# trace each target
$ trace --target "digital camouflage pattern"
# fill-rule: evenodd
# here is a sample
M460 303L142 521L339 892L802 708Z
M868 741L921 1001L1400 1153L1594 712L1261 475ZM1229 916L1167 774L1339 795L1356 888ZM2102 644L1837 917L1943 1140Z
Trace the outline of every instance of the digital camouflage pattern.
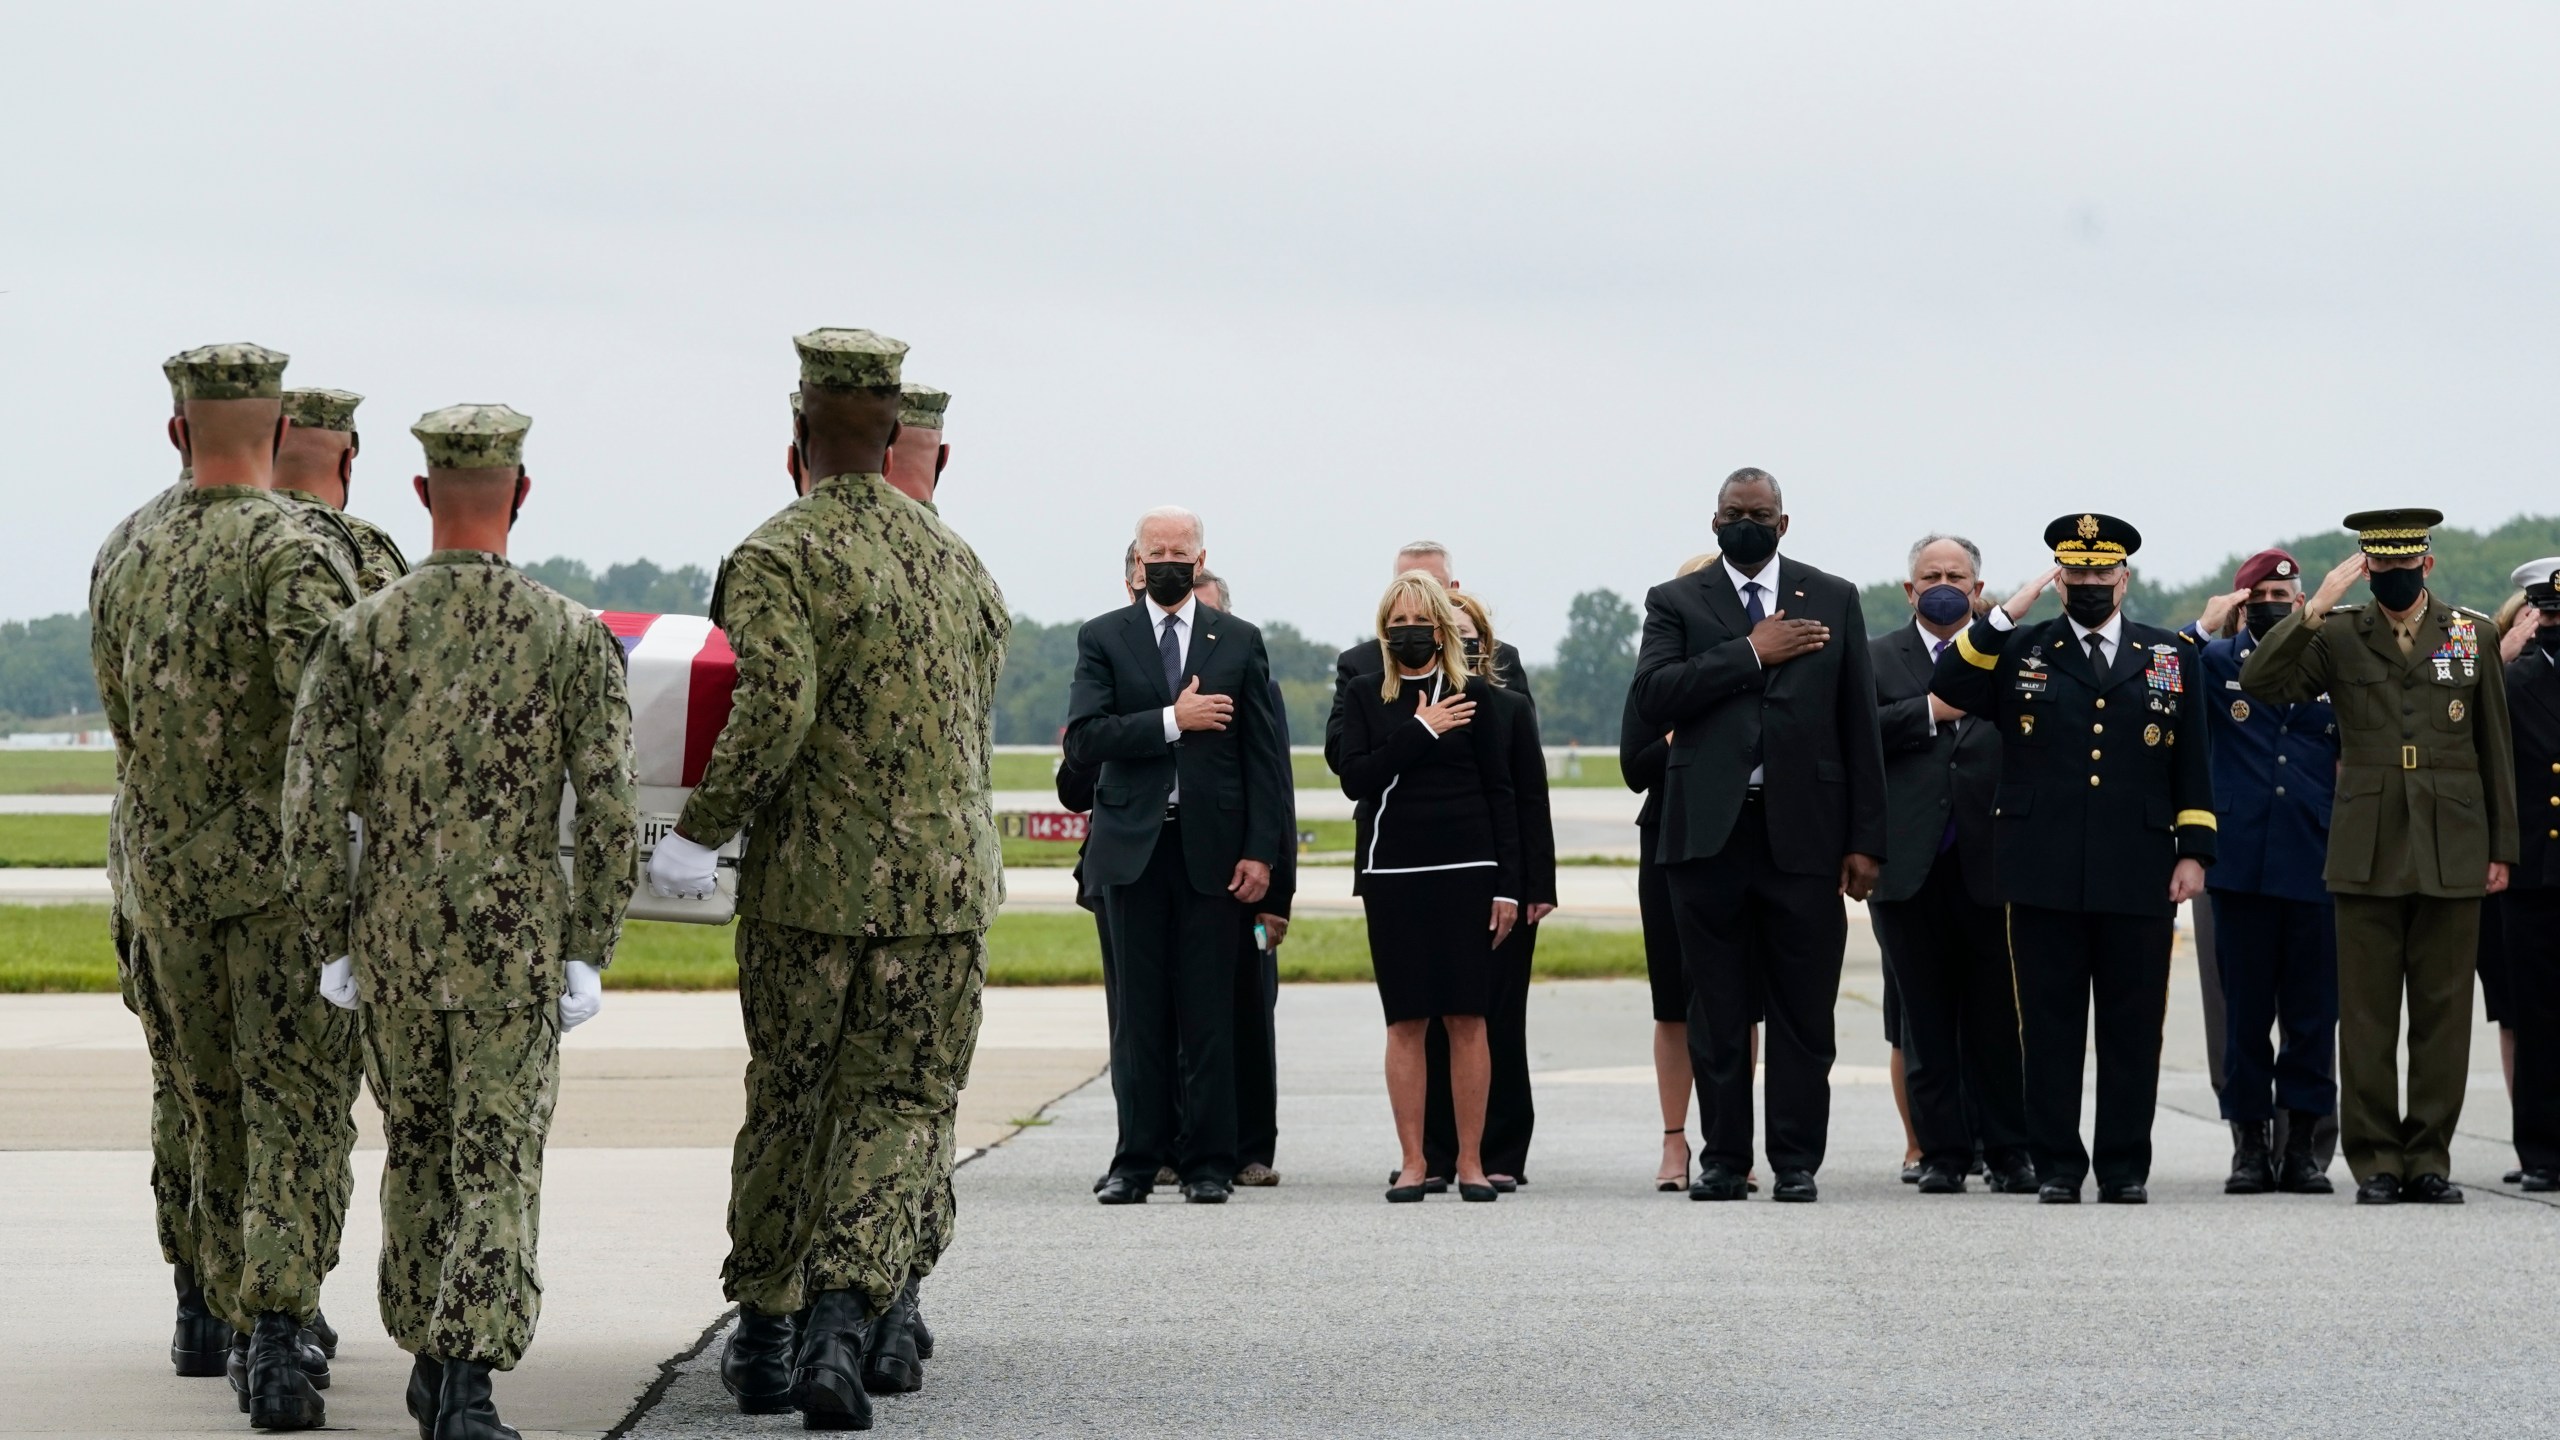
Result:
M899 386L902 360L909 347L903 342L860 328L823 327L794 337L802 384L851 389Z
M362 596L378 593L407 574L410 568L394 539L378 526L304 492L280 488L274 493L291 504L313 532L342 551L349 561Z
M378 1273L379 1309L387 1332L404 1351L513 1369L532 1338L542 1298L537 1256L543 1150L557 1098L560 1032L556 1007L440 1010L366 1004L367 1072L383 1112L386 1152L380 1195L384 1234Z
M187 401L282 398L282 376L290 356L253 343L237 342L198 347L181 353L171 362L181 374Z
M901 407L897 418L900 425L939 432L943 429L945 416L950 399L949 393L932 387L905 383L902 387Z
M1001 855L991 798L992 705L1009 629L1003 596L970 547L936 518L871 473L828 477L756 530L724 562L711 607L738 659L731 714L677 826L687 838L716 847L745 825L751 833L739 874L738 914L829 935L907 936L984 930L1002 897Z
M858 1289L876 1312L894 1298L934 1234L935 1214L950 1175L952 1125L959 1091L966 1083L980 1022L986 948L978 932L861 939L742 919L735 944L749 1050L746 1119L733 1151L730 1253L722 1269L725 1294L768 1315L796 1312L816 1290Z
M413 574L351 608L327 630L312 658L293 725L291 770L285 800L295 891L315 951L353 955L359 992L371 1006L475 1010L546 1006L560 995L569 958L608 966L636 877L637 803L622 650L595 615L489 552L436 551ZM563 781L575 788L574 887L562 876L559 844ZM363 819L362 865L350 874L347 814Z
M322 1280L334 1264L352 1184L349 1158L356 1136L351 1116L358 1072L357 1017L322 1000L317 989L320 958L307 948L297 918L281 905L251 914L144 932L150 969L146 1031L168 1049L185 1115L194 1264L208 1305L237 1328L248 1329L258 1314L276 1310L307 1321L318 1306Z
M496 468L521 465L524 442L532 419L505 405L461 404L429 412L413 425L411 433L420 441L430 467L454 469Z
M299 387L284 390L281 397L285 416L295 427L342 432L353 432L355 411L364 399L362 395L343 390Z

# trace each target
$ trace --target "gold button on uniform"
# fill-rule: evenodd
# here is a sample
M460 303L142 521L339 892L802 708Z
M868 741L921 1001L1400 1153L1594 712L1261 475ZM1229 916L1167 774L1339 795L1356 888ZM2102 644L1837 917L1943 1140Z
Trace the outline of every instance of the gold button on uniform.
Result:
M2103 735L2103 723L2093 723L2092 730L2093 735ZM2555 770L2560 770L2560 766L2555 766Z
M2102 751L2094 749L2090 753L2090 758L2094 761L2102 758Z
M2096 708L2103 710L2106 706L2107 702L2104 698L2100 698L2095 701Z
M2101 781L2100 777L2096 775L2092 775L2089 780L2090 786L2094 788L2101 786Z

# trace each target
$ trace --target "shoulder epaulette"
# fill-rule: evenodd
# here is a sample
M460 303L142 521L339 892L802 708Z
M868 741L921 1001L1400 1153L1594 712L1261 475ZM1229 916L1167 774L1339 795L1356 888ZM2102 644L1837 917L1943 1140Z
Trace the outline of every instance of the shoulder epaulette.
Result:
M2455 606L2454 609L2460 613L2467 615L2479 620L2495 624L2495 617L2488 613L2466 606Z
M2360 613L2364 607L2360 604L2340 604L2332 607L2328 614L2335 615L2350 615Z

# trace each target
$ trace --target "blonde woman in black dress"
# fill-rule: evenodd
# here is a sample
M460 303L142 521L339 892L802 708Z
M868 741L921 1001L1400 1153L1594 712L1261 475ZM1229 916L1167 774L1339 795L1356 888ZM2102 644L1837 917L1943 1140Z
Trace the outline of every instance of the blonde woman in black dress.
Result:
M1498 1193L1485 1175L1481 1151L1489 1072L1485 1019L1492 994L1494 954L1520 919L1523 867L1517 797L1509 769L1510 709L1488 701L1489 682L1468 674L1458 620L1445 590L1428 574L1408 571L1391 582L1376 612L1383 673L1358 677L1337 690L1335 728L1343 735L1336 762L1344 793L1356 802L1355 890L1364 901L1373 967L1388 1026L1385 1071L1403 1161L1386 1196L1391 1203L1419 1202L1426 1195L1423 1144L1427 1023L1438 1017L1447 1031L1458 1146L1456 1177L1464 1200L1493 1201Z

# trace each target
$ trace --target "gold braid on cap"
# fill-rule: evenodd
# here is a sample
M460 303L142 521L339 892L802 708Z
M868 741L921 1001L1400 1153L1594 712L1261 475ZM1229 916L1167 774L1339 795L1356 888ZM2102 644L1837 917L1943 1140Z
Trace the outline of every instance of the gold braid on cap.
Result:
M2126 549L2118 542L2106 541L2091 543L2067 539L2054 544L2054 558L2059 565L2075 568L2106 568L2124 564L2128 559Z
M2429 549L2430 528L2426 527L2394 527L2362 530L2358 532L2360 548L2367 554L2388 557L2427 553Z

